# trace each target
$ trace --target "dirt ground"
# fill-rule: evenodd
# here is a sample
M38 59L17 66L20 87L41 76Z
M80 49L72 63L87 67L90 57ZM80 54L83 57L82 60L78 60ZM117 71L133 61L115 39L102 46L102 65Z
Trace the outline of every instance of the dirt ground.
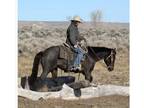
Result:
M85 36L90 36L85 38L87 38L90 45L99 46L103 46L107 47L108 46L113 48L117 48L117 52L114 70L111 72L108 71L103 61L96 63L95 67L92 73L93 79L93 83L102 84L112 84L116 85L129 86L129 33L129 29L128 24L109 24L109 23L102 26L103 29L97 29L99 30L91 29L91 25L85 26L82 27L86 27L81 29L81 33ZM18 44L18 50L19 48L18 57L18 77L23 77L27 75L28 77L31 73L32 65L34 57L36 53L55 44L60 44L65 41L65 34L68 23L54 23L32 22L28 23L24 22L19 22ZM22 97L18 97L18 108L129 108L129 97L123 96L107 96L103 97L95 98L85 100L71 101L66 101L59 99L53 99L34 101ZM67 75L75 76L77 81L78 79L78 74L66 73L62 72L64 71L59 70L58 75L61 76L69 76ZM80 80L84 80L84 79L83 75L80 75ZM41 66L39 66L39 76L41 73ZM51 77L50 73L47 77ZM58 34L62 34L62 36L60 35ZM56 39L59 38L59 40ZM48 28L46 29L43 28Z
M18 108L129 108L129 97L121 96L105 96L107 97L91 98L93 99L71 101L64 100L58 99L41 100L37 101L33 101L25 98L19 97L18 100Z

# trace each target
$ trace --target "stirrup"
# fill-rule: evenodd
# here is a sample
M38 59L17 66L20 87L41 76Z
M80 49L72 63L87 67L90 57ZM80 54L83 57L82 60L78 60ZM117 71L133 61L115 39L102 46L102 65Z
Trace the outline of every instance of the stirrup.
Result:
M71 70L76 71L80 71L81 70L81 66L77 66L79 67L75 67L71 68Z
M81 70L81 67L76 67L77 70Z

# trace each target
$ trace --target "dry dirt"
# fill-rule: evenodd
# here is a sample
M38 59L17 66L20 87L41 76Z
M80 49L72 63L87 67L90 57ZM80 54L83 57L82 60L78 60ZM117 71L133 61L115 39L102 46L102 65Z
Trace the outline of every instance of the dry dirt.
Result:
M94 78L93 82L95 83L102 84L113 84L118 85L129 86L129 24L117 23L104 23L100 24L96 27L94 27L90 22L86 22L88 23L85 23L79 27L80 31L80 34L86 38L88 42L89 45L96 46L103 46L113 48L117 48L117 53L114 71L110 72L106 69L105 65L102 60L96 64L94 69L92 73ZM66 30L69 24L68 22L24 22L20 21L18 27L18 77L27 76L31 74L31 70L34 57L36 53L49 47L55 45L59 45L65 42L66 36ZM119 96L110 96L106 97L103 97L90 99L88 100L70 101L66 101L59 99L44 100L34 101L30 100L20 97L18 99L18 107L21 108L128 108L129 106L129 97ZM69 75L68 73L64 73L63 71L59 70L59 76L65 76ZM79 74L71 74L73 73L69 74L77 78ZM85 78L81 74L80 79L82 80ZM41 66L39 70L39 76L41 73ZM51 77L50 73L47 77Z
M58 99L54 99L44 100L34 101L20 97L19 98L19 99L18 103L19 101L18 107L21 108L129 108L129 97L117 96L108 96L106 97L102 97L89 99L85 100L69 101Z

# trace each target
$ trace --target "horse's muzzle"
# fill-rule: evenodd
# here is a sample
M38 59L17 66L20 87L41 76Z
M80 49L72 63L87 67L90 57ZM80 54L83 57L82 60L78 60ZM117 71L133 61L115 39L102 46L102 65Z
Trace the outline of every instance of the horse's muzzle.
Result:
M108 67L108 71L113 71L115 69L112 67Z

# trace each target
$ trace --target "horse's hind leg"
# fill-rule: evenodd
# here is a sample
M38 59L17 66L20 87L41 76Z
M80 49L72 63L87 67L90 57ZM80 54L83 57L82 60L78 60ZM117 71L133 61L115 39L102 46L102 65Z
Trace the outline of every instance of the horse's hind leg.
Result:
M47 76L49 72L49 71L48 67L44 67L43 70L43 71L40 77L43 81Z
M46 60L44 59L43 58L41 62L42 68L42 72L40 76L40 77L43 81L47 76L50 71L49 65L48 64Z
M57 78L57 68L52 69L52 66L50 69L50 66L44 65L42 64L43 71L40 77L42 80L46 78L50 71L52 75L52 78Z

